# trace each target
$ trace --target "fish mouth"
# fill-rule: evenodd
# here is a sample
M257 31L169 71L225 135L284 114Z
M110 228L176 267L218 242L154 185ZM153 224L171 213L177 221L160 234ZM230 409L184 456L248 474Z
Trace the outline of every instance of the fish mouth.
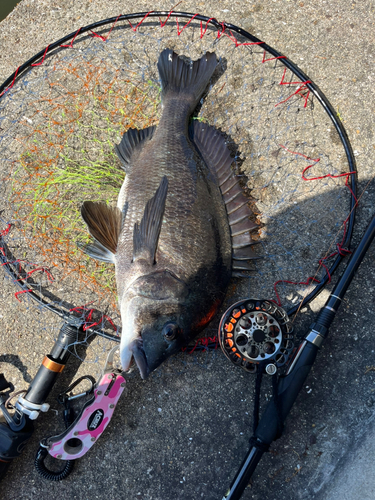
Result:
M151 372L147 362L146 354L143 347L143 339L140 337L134 341L131 347L132 354L139 370L142 379L146 379Z
M167 359L174 354L183 346L183 339L176 339L167 343L159 338L159 335L154 331L150 330L143 335L136 338L126 347L122 350L120 346L120 355L124 371L130 368L131 360L133 358L139 370L142 379L146 379L150 374L153 371L157 368Z
M162 333L159 318L166 317L165 321L177 311L185 310L188 296L190 292L188 286L173 273L167 270L163 270L140 276L130 285L122 297L121 302L122 333L120 347L120 357L123 370L128 371L133 357L138 367L143 380L164 361L178 350L178 346L182 345L183 337L167 341Z

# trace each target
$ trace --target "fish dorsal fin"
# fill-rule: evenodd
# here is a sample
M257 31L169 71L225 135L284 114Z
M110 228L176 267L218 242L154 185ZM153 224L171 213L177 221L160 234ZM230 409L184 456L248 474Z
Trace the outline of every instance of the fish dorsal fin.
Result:
M152 265L155 263L155 256L164 213L168 187L168 179L165 175L160 184L153 197L147 202L141 224L135 223L133 237L133 262L141 259L146 260Z
M231 167L233 159L222 135L216 128L195 120L190 128L190 136L211 172L216 178L220 188L226 208L231 233L232 243L232 266L233 270L249 270L254 269L245 261L260 258L253 250L251 246L258 242L251 237L251 231L259 227L252 221L248 217L254 214L248 206L248 199L244 194L238 179L233 172Z
M189 132L190 136L210 170L220 184L221 184L219 180L225 180L231 174L233 174L231 167L233 159L222 135L216 128L205 123L194 120L193 121L189 128Z
M156 128L156 126L152 126L141 130L135 129L128 129L124 134L121 141L119 145L115 145L115 151L122 164L122 168L128 173L131 165L132 159L134 162L134 155L141 150L143 145L146 141L151 139Z
M123 214L118 207L109 207L106 203L100 202L85 201L81 208L81 215L86 224L91 235L95 239L94 243L88 245L82 249L91 256L97 259L107 261L114 261L114 256L116 253L119 236L121 230Z

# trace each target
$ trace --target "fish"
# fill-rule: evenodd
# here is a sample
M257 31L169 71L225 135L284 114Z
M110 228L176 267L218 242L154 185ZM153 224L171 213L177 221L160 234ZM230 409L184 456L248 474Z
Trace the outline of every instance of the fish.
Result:
M118 197L117 208L102 202L83 201L81 215L93 240L82 249L93 258L114 264L121 323L120 357L123 370L128 371L134 357L142 378L146 377L162 363L185 346L203 330L214 317L223 301L232 276L252 268L251 260L259 257L251 247L256 243L251 232L258 227L250 218L252 212L238 180L231 167L233 160L222 133L214 127L191 117L210 83L218 63L215 53L207 52L198 60L192 61L167 48L160 53L157 65L161 83L162 113L158 124L141 130L129 128L114 149L126 174Z

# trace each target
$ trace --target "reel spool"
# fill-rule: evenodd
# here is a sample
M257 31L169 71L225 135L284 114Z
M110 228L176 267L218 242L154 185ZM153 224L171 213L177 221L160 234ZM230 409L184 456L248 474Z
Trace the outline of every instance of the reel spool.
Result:
M284 309L267 300L245 299L232 305L224 314L219 325L219 343L225 355L230 361L251 373L256 373L260 363L266 365L265 369L268 374L273 375L282 367L286 365L292 354L294 347L293 325Z

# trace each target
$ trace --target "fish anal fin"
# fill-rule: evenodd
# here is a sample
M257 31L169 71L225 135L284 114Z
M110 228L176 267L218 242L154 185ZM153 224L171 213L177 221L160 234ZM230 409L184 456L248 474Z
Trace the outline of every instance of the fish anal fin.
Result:
M249 246L260 243L259 240L254 240L251 235L250 232L246 232L239 235L233 236L232 239L232 248L234 249L241 248Z
M237 197L240 193L243 194L243 191L241 186L238 183L234 186L228 191L223 196L224 201L226 204L230 202Z
M232 270L232 278L248 278L252 275L248 273L251 271L256 271L256 268L254 267L250 268L252 269L241 270L243 271L237 270Z
M252 250L251 246L247 246L245 247L239 248L235 248L234 247L232 256L234 261L244 261L248 260L259 259L263 257Z
M128 129L124 134L119 145L115 145L115 151L122 164L122 168L128 173L131 166L132 161L134 161L134 156L140 152L145 142L151 139L153 135L156 128L155 126L151 126L142 130L134 129Z
M253 215L251 210L250 209L247 205L242 205L228 215L229 224L231 225L236 224L247 218L252 215Z
M133 241L133 262L142 259L147 260L152 265L154 264L156 251L164 213L166 200L168 189L168 180L166 176L164 176L154 196L147 202L142 220L139 225L137 222L134 226Z
M111 207L106 204L107 203L86 201L83 204L81 208L81 215L86 224L91 235L101 246L108 250L114 255L117 250L117 246L122 224L122 214L119 208L115 207Z
M243 193L241 193L231 201L227 203L226 204L227 211L228 215L234 212L238 209L245 205L247 205L248 201L249 201Z

